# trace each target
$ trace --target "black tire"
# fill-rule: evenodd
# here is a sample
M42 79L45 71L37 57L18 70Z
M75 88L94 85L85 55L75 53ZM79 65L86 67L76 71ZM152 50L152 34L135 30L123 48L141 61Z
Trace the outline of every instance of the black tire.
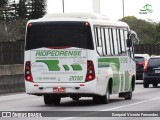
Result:
M52 101L52 103L57 105L60 104L61 98L62 97L57 96L53 96Z
M153 86L153 87L157 87L158 85L158 83L154 83Z
M42 96L44 97L44 103L47 105L52 104L52 101L53 99L51 95L46 95Z
M133 84L131 84L130 91L126 92L124 95L125 100L131 100L132 98L132 93L134 89Z
M100 104L101 103L100 98L102 96L95 96L94 95L93 100L95 104Z
M146 88L150 87L149 86L149 84L147 83L143 83L143 87Z
M107 89L106 92L107 93L103 96L98 96L98 95L93 97L93 100L95 104L108 104L109 102L110 96L109 89Z
M125 95L125 100L131 100L132 98L132 91L128 91L130 92L126 92Z
M59 96L48 95L44 95L44 102L46 105L55 104L59 104L61 99Z
M102 95L100 99L102 104L108 104L110 99L109 87L107 87L106 92L106 93L103 97Z

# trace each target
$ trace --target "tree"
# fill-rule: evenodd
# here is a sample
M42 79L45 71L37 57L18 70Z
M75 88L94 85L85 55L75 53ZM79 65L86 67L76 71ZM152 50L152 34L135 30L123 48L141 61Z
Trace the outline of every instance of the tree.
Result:
M4 18L4 13L3 12L5 7L8 2L8 0L0 0L0 20L3 20Z
M11 41L24 40L25 36L25 30L26 24L29 19L36 19L42 17L46 12L46 0L0 0L0 42L5 41ZM3 22L2 20L3 17Z
M6 22L4 20L4 10L8 2L8 0L0 0L0 41L5 40L3 41L7 40L7 34L5 30L5 26Z
M0 15L1 18L4 17L4 19L8 21L9 19L9 21L15 19L15 20L18 19L34 19L41 18L46 12L46 1L48 0L19 0L17 3L17 0L10 0L7 2L6 2L7 0L2 0L0 4L1 4L0 9L1 15L0 13L1 17ZM2 8L1 6L3 6L3 10Z
M18 19L20 20L13 21L8 24L8 31L9 31L8 35L9 41L11 41L24 40L25 36L25 28L27 20Z
M29 19L34 19L41 18L46 12L46 0L31 0L33 1L29 1L28 5L28 9Z
M8 3L8 4L5 9L6 13L5 11L6 16L5 14L6 18L7 21L11 21L16 20L17 16L17 5L16 0L10 0Z
M159 43L160 45L160 21L156 26L157 33L156 37L157 43Z
M17 10L18 18L21 19L27 19L28 18L27 15L27 1L25 0L19 0L19 3L17 5Z
M144 20L140 19L135 18L137 17L132 16L128 16L123 18L122 17L122 21L127 22L130 27L130 29L134 30L137 34L140 40L140 43L150 43L148 44L153 43L157 43L157 36L156 38L157 34L156 25L155 23L148 22Z
M5 21L0 20L0 42L3 41L8 41L8 38L7 33L5 29Z

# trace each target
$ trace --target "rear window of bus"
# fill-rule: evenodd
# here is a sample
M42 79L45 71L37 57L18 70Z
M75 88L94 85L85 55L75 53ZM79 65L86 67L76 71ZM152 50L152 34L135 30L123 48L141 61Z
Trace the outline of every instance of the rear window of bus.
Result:
M46 47L60 47L62 46L75 47L87 49L94 49L93 44L92 38L91 31L89 24L84 24L87 22L33 22L35 23L30 23L27 28L26 45L25 49L27 50L39 48Z

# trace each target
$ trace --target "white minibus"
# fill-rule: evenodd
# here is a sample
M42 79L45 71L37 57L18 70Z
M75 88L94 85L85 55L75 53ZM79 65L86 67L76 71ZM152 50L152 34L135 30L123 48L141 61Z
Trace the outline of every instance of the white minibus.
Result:
M119 21L113 21L104 16L95 14L67 13L63 13L61 14L50 14L46 15L42 18L34 20L30 20L27 24L26 28L25 51L24 69L25 77L25 83L26 93L39 96L44 96L44 104L59 104L61 99L61 98L68 97L72 98L74 100L78 100L82 97L92 97L95 103L99 103L108 104L111 94L119 94L119 97L123 97L127 100L132 98L132 91L134 91L135 85L136 71L136 67L134 59L134 43L136 35L132 35L129 27L126 23Z

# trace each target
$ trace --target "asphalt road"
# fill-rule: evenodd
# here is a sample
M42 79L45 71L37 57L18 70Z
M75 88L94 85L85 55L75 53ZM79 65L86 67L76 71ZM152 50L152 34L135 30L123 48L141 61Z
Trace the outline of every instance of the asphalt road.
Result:
M74 101L70 98L62 98L61 100L61 104L59 105L45 105L43 101L43 97L41 97L30 95L24 94L26 93L7 95L1 95L0 98L0 111L15 111L22 112L29 111L34 112L49 111L48 113L46 112L42 113L42 116L47 116L47 114L54 116L54 119L59 120L64 120L75 119L79 120L81 116L81 120L93 120L92 116L93 117L98 117L95 119L102 119L106 120L106 116L108 120L116 120L114 119L123 120L132 120L130 119L139 120L139 119L146 120L160 120L160 117L142 117L138 117L139 114L144 114L146 110L147 112L152 111L149 113L153 113L157 116L156 112L160 110L160 84L158 88L153 88L151 84L149 88L143 88L142 84L136 84L136 88L133 94L133 96L132 100L125 100L122 98L118 98L118 95L111 95L111 99L109 104L95 104L93 103L92 98L82 98L78 101ZM117 115L126 116L130 114L135 114L135 117L132 116L128 117L113 117L113 116L119 116ZM50 119L53 120L53 118L49 117L46 119ZM22 118L28 120L31 118ZM70 111L68 112L61 112L63 111ZM40 120L45 118L38 118ZM106 115L112 116L111 118ZM68 115L70 117L65 117ZM83 111L87 111L88 112L83 112ZM136 112L139 111L141 112ZM102 116L104 117L99 117ZM0 120L2 119L1 117ZM159 115L160 116L160 112Z

